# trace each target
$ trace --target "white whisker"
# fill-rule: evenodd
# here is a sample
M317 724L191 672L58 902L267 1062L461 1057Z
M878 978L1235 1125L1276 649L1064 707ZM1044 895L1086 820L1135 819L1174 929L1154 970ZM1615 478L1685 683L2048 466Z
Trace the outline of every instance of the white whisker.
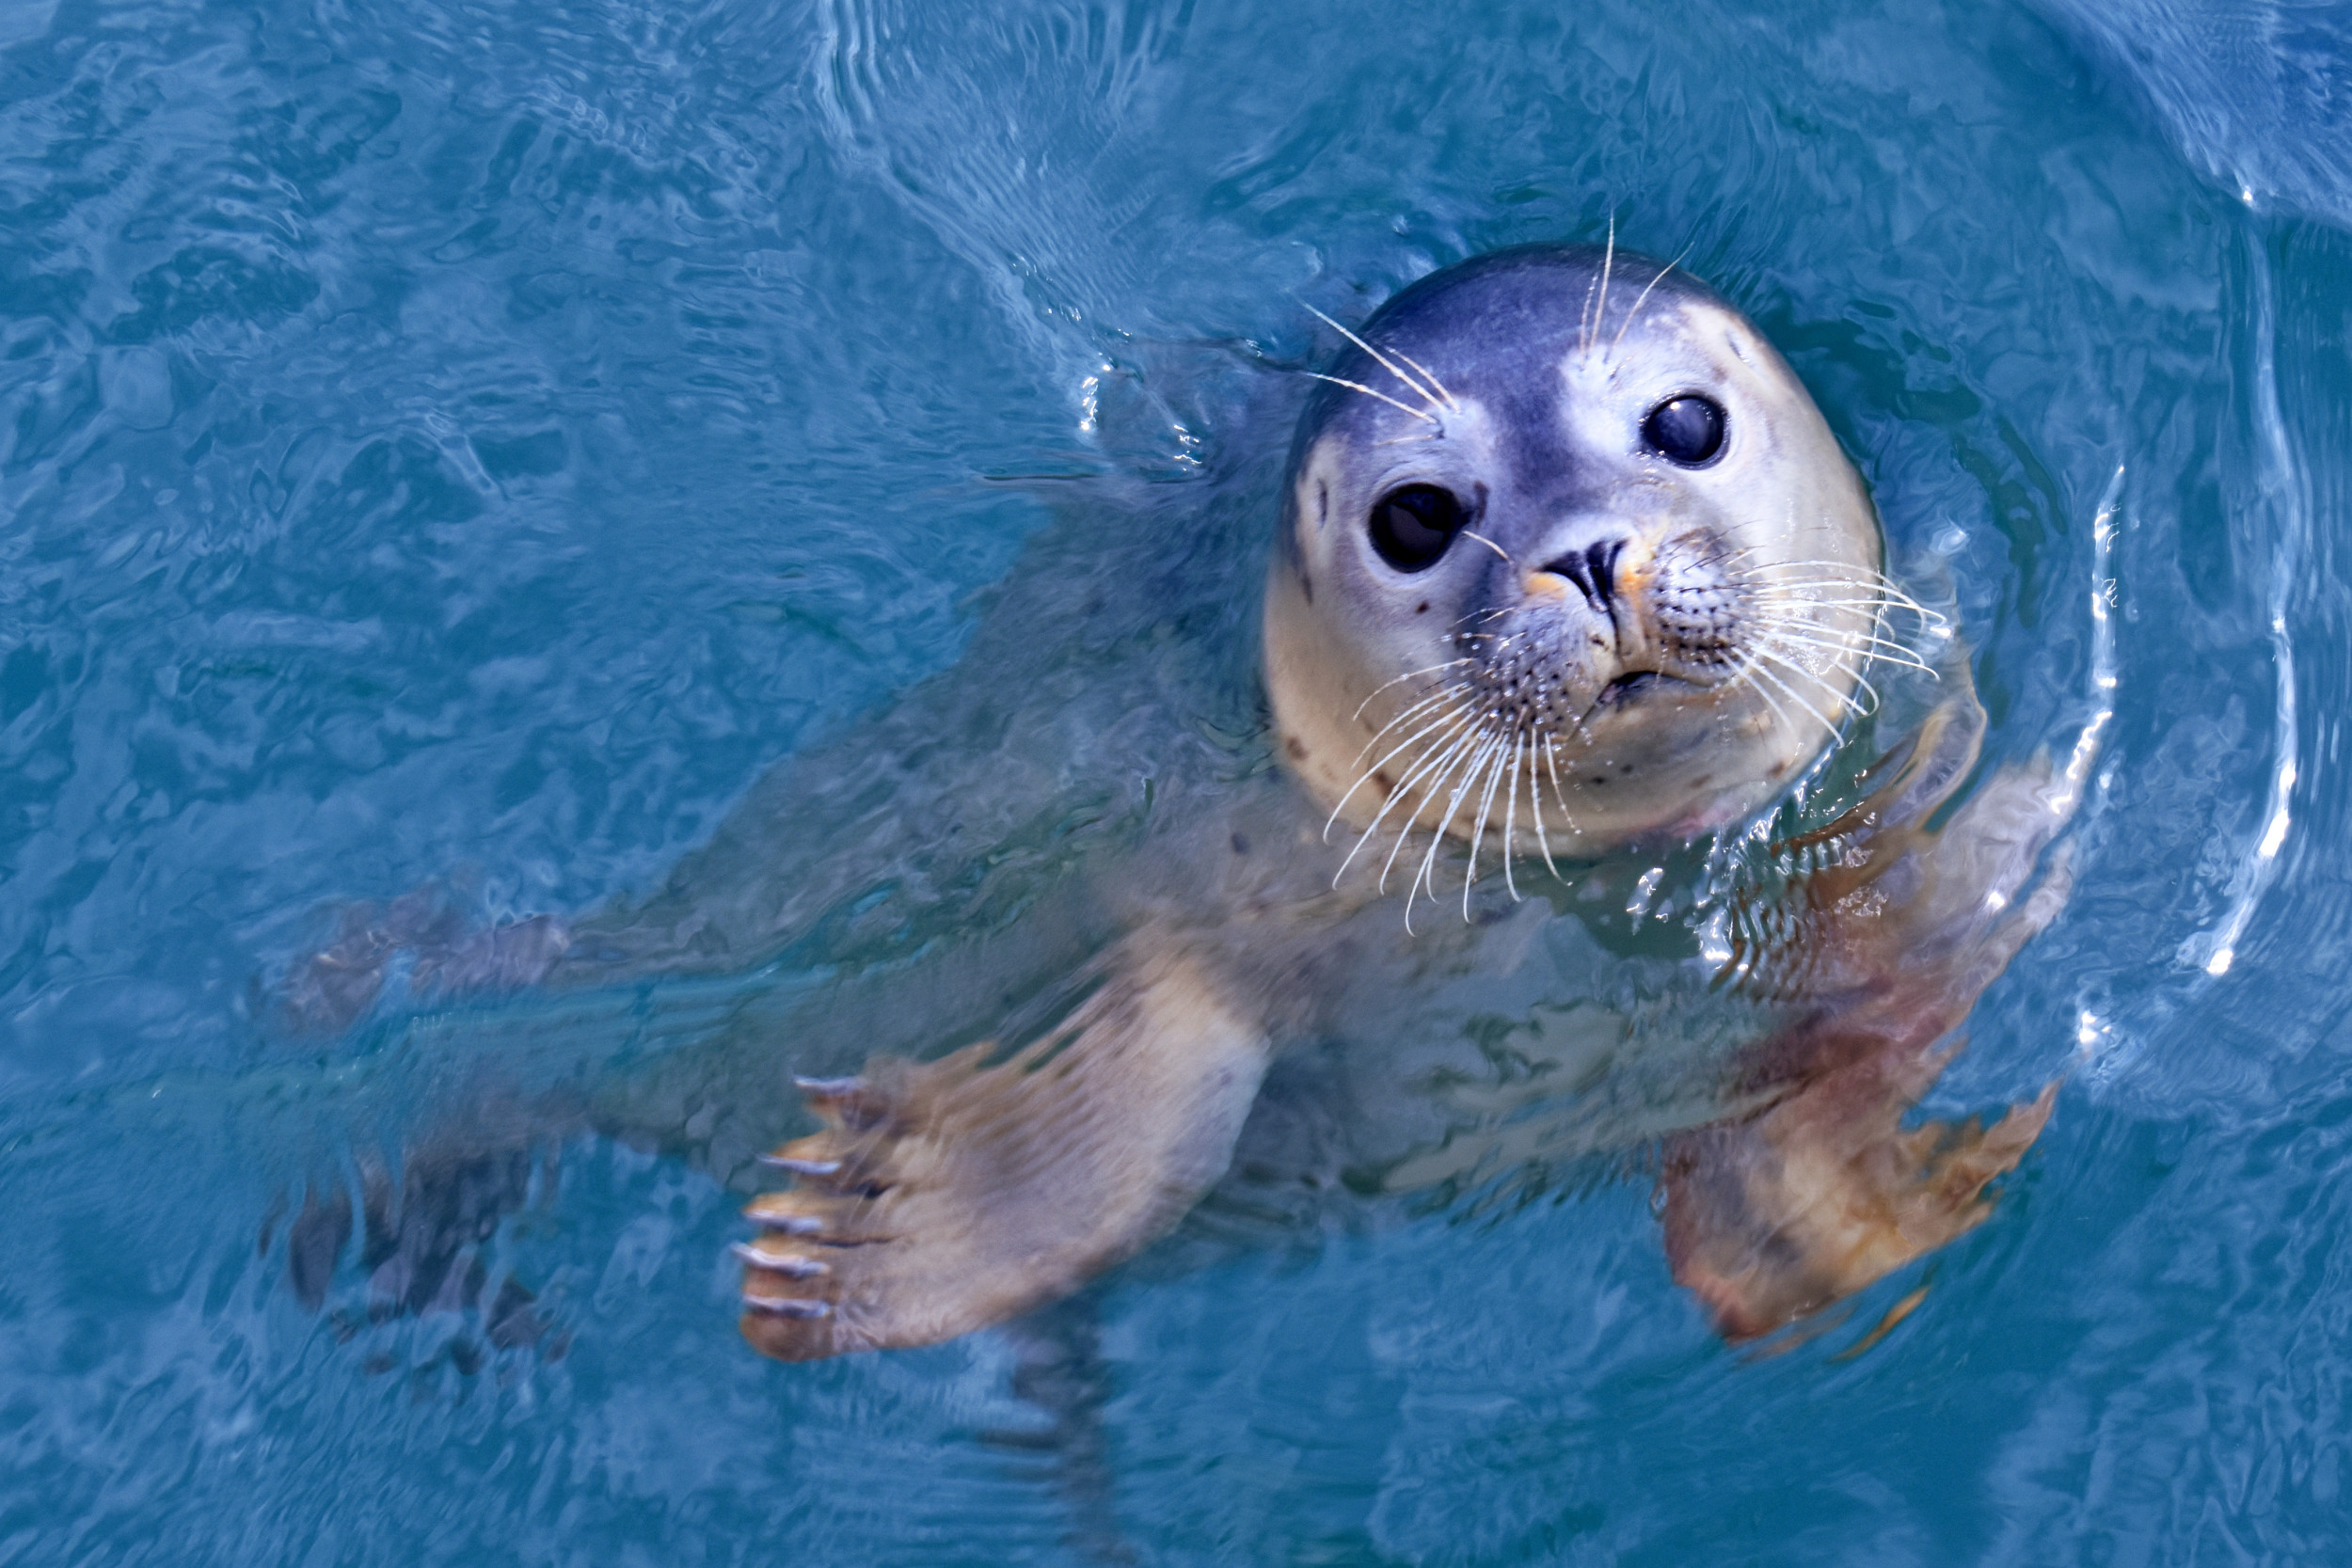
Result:
M1349 717L1351 722L1361 717L1364 709L1382 692L1396 685L1418 676L1472 662L1466 657L1406 672L1375 689Z
M1510 555L1492 540L1468 528L1460 530L1462 536L1472 539L1493 550L1508 565L1516 565Z
M1471 715L1457 710L1441 716L1401 742L1371 768L1362 771L1357 781L1335 805L1324 830L1324 840L1327 843L1330 830L1348 800L1394 759L1427 737L1451 726L1458 730L1471 724ZM1391 790L1375 822L1384 816L1405 785L1401 780L1396 788ZM1339 872L1343 875L1347 863L1343 861ZM1413 767L1418 768L1427 755L1417 760ZM1406 778L1412 777L1412 768L1408 768ZM1333 880L1336 887L1338 873Z
M1514 901L1518 901L1521 896L1517 890L1512 866L1515 844L1516 807L1521 754L1525 748L1525 735L1523 726L1513 734L1509 753L1508 786L1505 793L1506 808L1502 861L1507 891Z
M1692 246L1686 246L1683 252L1654 276L1639 294L1614 340L1604 356L1605 362L1613 358L1616 351L1638 316L1642 307L1657 285L1665 276L1677 268L1690 253ZM1611 380L1614 379L1613 369Z
M1899 596L1883 593L1865 593L1853 597L1821 597L1821 594L1843 593L1862 585L1838 583L1773 585L1755 590L1758 602L1826 609L1866 609L1883 613L1889 610L1903 610L1920 617L1928 625L1943 623L1944 619L1938 612L1928 610Z
M1528 737L1529 763L1527 770L1532 816L1534 820L1541 856L1554 879L1565 885L1567 879L1560 873L1549 849L1540 804L1537 775L1534 754L1537 737L1532 731ZM1543 737L1546 753L1549 755L1550 746L1549 737Z
M1878 711L1883 705L1882 694L1857 669L1844 662L1836 652L1828 654L1829 662L1867 694L1869 705L1857 710L1866 713ZM1848 705L1854 705L1850 697L1838 692L1817 673L1786 657L1769 641L1758 647L1759 655L1772 657L1785 668L1800 669L1821 689Z
M1771 659L1784 670L1813 684L1836 706L1843 708L1856 708L1851 696L1841 690L1803 659L1791 657L1788 653L1767 642L1757 646L1758 655ZM1877 699L1877 692L1844 664L1836 664L1836 668L1853 678Z
M1892 664L1916 670L1938 679L1937 672L1909 648L1899 643L1867 633L1848 633L1821 626L1815 622L1759 617L1750 623L1775 640L1823 649L1856 655L1870 662Z
M1406 373L1393 362L1359 336L1312 306L1308 304L1308 309L1320 319L1339 332L1404 384L1434 405L1438 403L1430 388Z
M1450 798L1446 815L1435 830L1429 852L1407 890L1406 904L1406 927L1410 933L1413 900L1425 879L1438 849L1441 846L1469 778L1473 776L1482 752L1475 743L1462 752L1464 784L1456 786L1454 795ZM1410 823L1400 833L1382 872L1378 889L1385 894L1388 874L1409 835ZM1444 785L1444 774L1431 779L1422 798L1424 802ZM1446 770L1449 775L1454 768L1451 762Z
M1486 784L1471 839L1463 892L1463 912L1466 923L1470 920L1470 900L1475 879L1476 859L1490 815L1493 798L1501 782L1502 766L1508 747L1499 739L1489 750L1489 760L1485 768Z
M1610 216L1603 269L1600 277L1598 303L1594 314L1592 331L1597 333L1605 324L1607 297L1613 261L1614 235L1613 211ZM1589 355L1591 343L1589 334L1583 351Z
M1350 762L1350 768L1360 768L1364 759L1391 732L1406 723L1419 721L1434 707L1454 701L1460 694L1453 688L1441 688L1403 709L1373 735Z
M1422 409L1416 409L1388 395L1356 382L1318 372L1307 372L1310 376L1359 392L1384 402L1406 414L1433 424L1439 423L1435 416Z
M1483 732L1470 727L1447 738L1442 744L1432 748L1407 770L1359 838L1341 868L1343 874L1357 853L1375 836L1382 823L1398 803L1410 798L1416 787L1423 787L1423 800L1460 757L1478 744ZM1421 810L1417 805L1400 826L1398 839L1382 869L1377 886L1385 894L1388 872Z
M1459 411L1459 404L1433 372L1399 350L1396 355L1427 380L1449 408Z
M1760 662L1751 663L1751 669L1758 678L1770 682L1823 727L1827 738L1833 742L1838 737L1838 727L1824 717L1800 693L1765 669Z
M1474 752L1448 800L1429 849L1407 892L1407 909L1408 920L1411 900L1421 887L1427 885L1434 902L1434 881L1432 876L1435 859L1485 760L1487 749L1495 743L1489 738L1484 747Z
M1744 684L1770 706L1782 725L1791 725L1793 721L1786 709L1759 684L1756 684L1753 678L1756 673L1754 657L1750 656L1742 659L1739 673L1735 678L1733 685Z

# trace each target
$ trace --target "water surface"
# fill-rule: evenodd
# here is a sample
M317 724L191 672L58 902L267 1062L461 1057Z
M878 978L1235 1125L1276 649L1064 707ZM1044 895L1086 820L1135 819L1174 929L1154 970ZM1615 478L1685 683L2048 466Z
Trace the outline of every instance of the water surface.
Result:
M1240 6L158 3L55 1L0 15L0 1561L20 1562L831 1561L2124 1563L2339 1560L2352 1551L2352 1121L2344 523L2352 498L2352 32L2325 6ZM325 1170L345 1179L464 1107L469 1053L595 1077L810 983L787 955L583 1012L529 994L452 1026L394 992L340 1034L285 1028L270 990L350 905L427 888L473 924L649 895L777 762L850 738L958 657L1031 544L1100 516L1107 564L1164 526L1211 557L1271 516L1296 372L1327 349L1309 306L1351 322L1436 266L1502 244L1604 236L1686 264L1745 308L1798 368L1876 492L1898 568L1953 610L2006 761L2069 745L2091 712L2091 595L2117 610L2115 717L2075 839L2074 901L1980 1003L1935 1113L1979 1112L2067 1074L2057 1115L1989 1225L1866 1294L1849 1326L1761 1361L1726 1350L1668 1278L1642 1180L1561 1183L1529 1204L1360 1202L1233 1245L1195 1229L1044 1323L929 1350L784 1369L752 1357L733 1330L735 1196L695 1163L572 1136L479 1250L485 1276L527 1283L546 1332L502 1346L474 1307L383 1315L356 1245L305 1306L271 1204ZM1088 565L1064 554L1070 617L1038 628L1039 671L1089 659ZM1073 803L1128 784L1082 736L1065 764ZM2122 471L2112 574L2094 573L2090 519ZM1921 1282L1927 1303L1866 1354L1840 1353Z

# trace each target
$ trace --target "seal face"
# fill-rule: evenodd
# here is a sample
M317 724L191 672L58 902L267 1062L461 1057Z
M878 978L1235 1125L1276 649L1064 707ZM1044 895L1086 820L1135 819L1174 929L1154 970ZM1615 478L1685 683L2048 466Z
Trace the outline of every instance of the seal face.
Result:
M1265 609L1266 675L1284 756L1325 807L1359 833L1358 855L1391 833L1382 879L1415 828L1433 833L1412 887L1420 887L1447 834L1478 846L1492 827L1509 856L1529 849L1589 857L1648 836L1685 836L1756 811L1833 740L1864 685L1860 667L1887 651L1880 616L1901 597L1881 575L1881 536L1867 492L1802 385L1752 323L1697 281L1648 259L1602 248L1545 246L1494 253L1435 274L1395 296L1351 341L1305 413L1293 449Z

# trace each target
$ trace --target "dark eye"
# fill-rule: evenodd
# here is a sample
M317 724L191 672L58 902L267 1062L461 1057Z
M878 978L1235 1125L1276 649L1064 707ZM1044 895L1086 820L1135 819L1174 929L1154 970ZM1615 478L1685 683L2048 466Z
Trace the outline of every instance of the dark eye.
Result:
M1379 499L1373 508L1369 528L1372 542L1384 562L1400 572L1418 572L1435 563L1468 519L1460 501L1449 491L1430 484L1405 485Z
M1642 428L1643 438L1652 450L1678 464L1694 467L1708 463L1720 452L1724 439L1725 415L1722 406L1705 396L1685 393L1661 404L1648 415Z

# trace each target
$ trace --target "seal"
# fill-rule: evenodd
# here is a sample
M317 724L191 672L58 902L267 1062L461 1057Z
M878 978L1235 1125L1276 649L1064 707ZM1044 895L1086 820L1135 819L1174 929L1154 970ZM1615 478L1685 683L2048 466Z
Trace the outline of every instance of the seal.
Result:
M882 1055L854 1077L801 1082L823 1129L763 1158L796 1180L750 1203L740 1328L760 1352L789 1360L949 1338L1054 1300L1164 1233L1224 1171L1276 1051L1315 1029L1315 1007L1366 914L1401 885L1406 914L1459 860L1467 917L1485 846L1513 897L1521 873L1741 827L1783 796L1876 699L1871 666L1928 666L1887 625L1909 601L1887 578L1871 499L1799 379L1750 321L1692 277L1613 246L1515 249L1462 262L1400 293L1346 340L1306 406L1291 451L1263 604L1263 673L1275 749L1292 783L1158 858L1159 882L1106 895L1117 938L1081 977L1074 1006L1010 1049L985 1042L926 1064ZM1735 919L1731 973L1759 1006L1753 1042L1729 1059L1720 1098L1667 1140L1658 1176L1670 1259L1727 1336L1764 1334L1877 1279L1985 1217L1987 1185L2014 1165L2050 1112L2049 1093L1987 1127L1903 1126L1978 993L2065 898L2063 865L2040 862L2072 807L2042 764L2001 769L1960 801L1984 727L1960 663L1954 693L1869 773L1854 810L1790 847L1786 883Z

